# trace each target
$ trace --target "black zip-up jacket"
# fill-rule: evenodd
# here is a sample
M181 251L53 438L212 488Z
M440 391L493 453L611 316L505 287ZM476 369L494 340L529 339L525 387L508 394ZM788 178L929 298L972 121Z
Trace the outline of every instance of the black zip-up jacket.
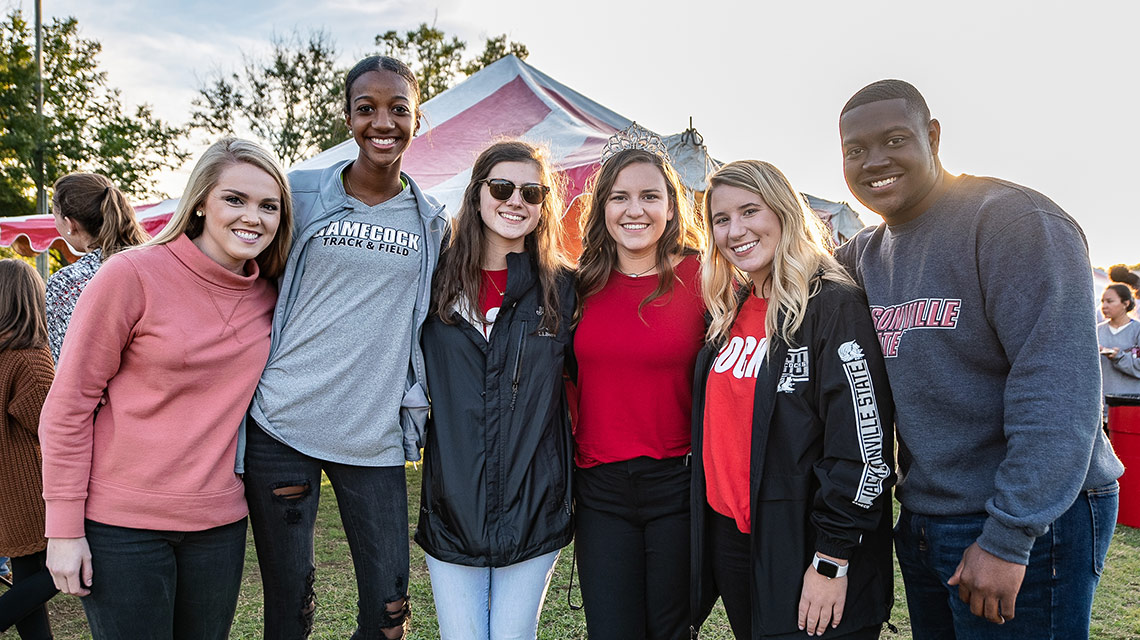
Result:
M829 633L842 634L887 621L893 601L893 569L891 555L891 487L894 480L893 435L893 405L880 347L863 293L852 286L819 279L820 291L809 300L803 323L793 338L794 346L775 339L756 379L750 473L751 519L751 610L753 638L797 632L798 607L805 572L817 552L849 560L848 586L841 624ZM692 608L696 630L717 598L706 562L706 498L702 451L705 384L721 344L706 344L698 356L694 387L692 525Z
M574 307L572 279L568 272L558 279L560 319L556 335L539 327L543 317L541 286L529 253L508 254L508 279L501 305L488 340L480 329L457 313L453 315L455 324L446 324L434 313L424 323L422 341L431 396L431 413L427 425L420 516L414 539L427 553L442 561L471 566L503 567L565 547L572 537L570 470L572 453L571 432L563 379L564 359L570 344L570 322Z

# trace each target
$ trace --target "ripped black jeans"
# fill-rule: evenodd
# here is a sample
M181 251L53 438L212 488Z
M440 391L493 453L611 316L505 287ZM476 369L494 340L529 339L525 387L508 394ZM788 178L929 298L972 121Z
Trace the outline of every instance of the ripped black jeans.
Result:
M298 640L308 637L312 629L316 602L314 592L314 532L323 470L333 487L354 564L358 593L357 629L352 640L382 640L401 637L408 610L407 602L409 565L408 519L405 472L403 467L360 467L329 462L309 457L274 439L250 420L248 427L244 482L264 592L265 640Z

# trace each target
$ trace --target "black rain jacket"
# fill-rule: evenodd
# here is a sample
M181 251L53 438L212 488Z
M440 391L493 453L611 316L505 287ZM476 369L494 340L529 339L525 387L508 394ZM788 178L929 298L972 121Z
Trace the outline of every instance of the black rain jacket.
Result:
M420 515L414 539L427 553L440 560L461 565L491 567L507 566L562 548L571 541L571 431L563 377L564 359L571 343L570 326L575 300L569 272L558 279L560 319L556 335L540 327L543 311L537 268L527 253L508 253L508 279L503 302L487 340L481 330L455 312L450 326L433 313L424 324L422 341L431 396L431 413L427 425Z
M829 634L844 634L888 620L893 601L892 528L891 487L894 481L893 403L881 351L864 294L856 287L819 279L820 292L810 298L802 324L791 345L776 339L758 374L754 404L750 478L751 514L751 610L753 639L797 632L798 607L805 572L817 552L849 560L848 587L841 624ZM698 356L694 388L693 423L692 558L692 609L697 630L717 598L707 563L705 516L707 507L702 451L706 380L722 344L706 344Z

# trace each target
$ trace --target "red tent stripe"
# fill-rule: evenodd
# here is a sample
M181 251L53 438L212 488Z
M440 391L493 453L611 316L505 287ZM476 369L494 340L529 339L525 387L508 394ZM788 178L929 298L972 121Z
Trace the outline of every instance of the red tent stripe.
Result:
M539 124L552 110L527 85L523 78L517 77L487 97L460 113L435 127L425 135L414 140L403 158L402 169L415 177L421 188L429 189L469 169L479 153L485 149L489 140L517 137ZM433 153L432 147L447 148L447 154ZM503 118L504 113L511 114L510 118Z
M588 124L593 128L608 135L620 130L611 124L596 118L579 109L563 95L545 86L540 86L541 90L550 98L568 112L581 121Z

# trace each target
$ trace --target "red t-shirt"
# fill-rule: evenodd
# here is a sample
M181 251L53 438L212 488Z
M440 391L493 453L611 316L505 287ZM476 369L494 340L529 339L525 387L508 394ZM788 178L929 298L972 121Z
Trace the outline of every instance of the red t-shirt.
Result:
M490 270L482 269L483 278L481 284L479 302L481 310L492 324L495 319L490 312L494 309L498 309L501 305L503 300L508 278L508 269L496 270Z
M754 401L757 375L767 354L765 323L768 300L749 295L730 331L729 340L716 357L706 383L702 461L704 467L707 503L718 513L735 520L740 532L751 533L749 477Z
M684 455L691 450L691 393L696 356L704 340L704 308L699 285L699 262L695 256L683 258L674 271L678 279L670 291L638 311L639 303L657 287L658 277L628 277L614 270L602 290L585 301L583 315L575 333L574 346L578 366L579 414L575 430L576 464L587 467L645 456L661 460Z

